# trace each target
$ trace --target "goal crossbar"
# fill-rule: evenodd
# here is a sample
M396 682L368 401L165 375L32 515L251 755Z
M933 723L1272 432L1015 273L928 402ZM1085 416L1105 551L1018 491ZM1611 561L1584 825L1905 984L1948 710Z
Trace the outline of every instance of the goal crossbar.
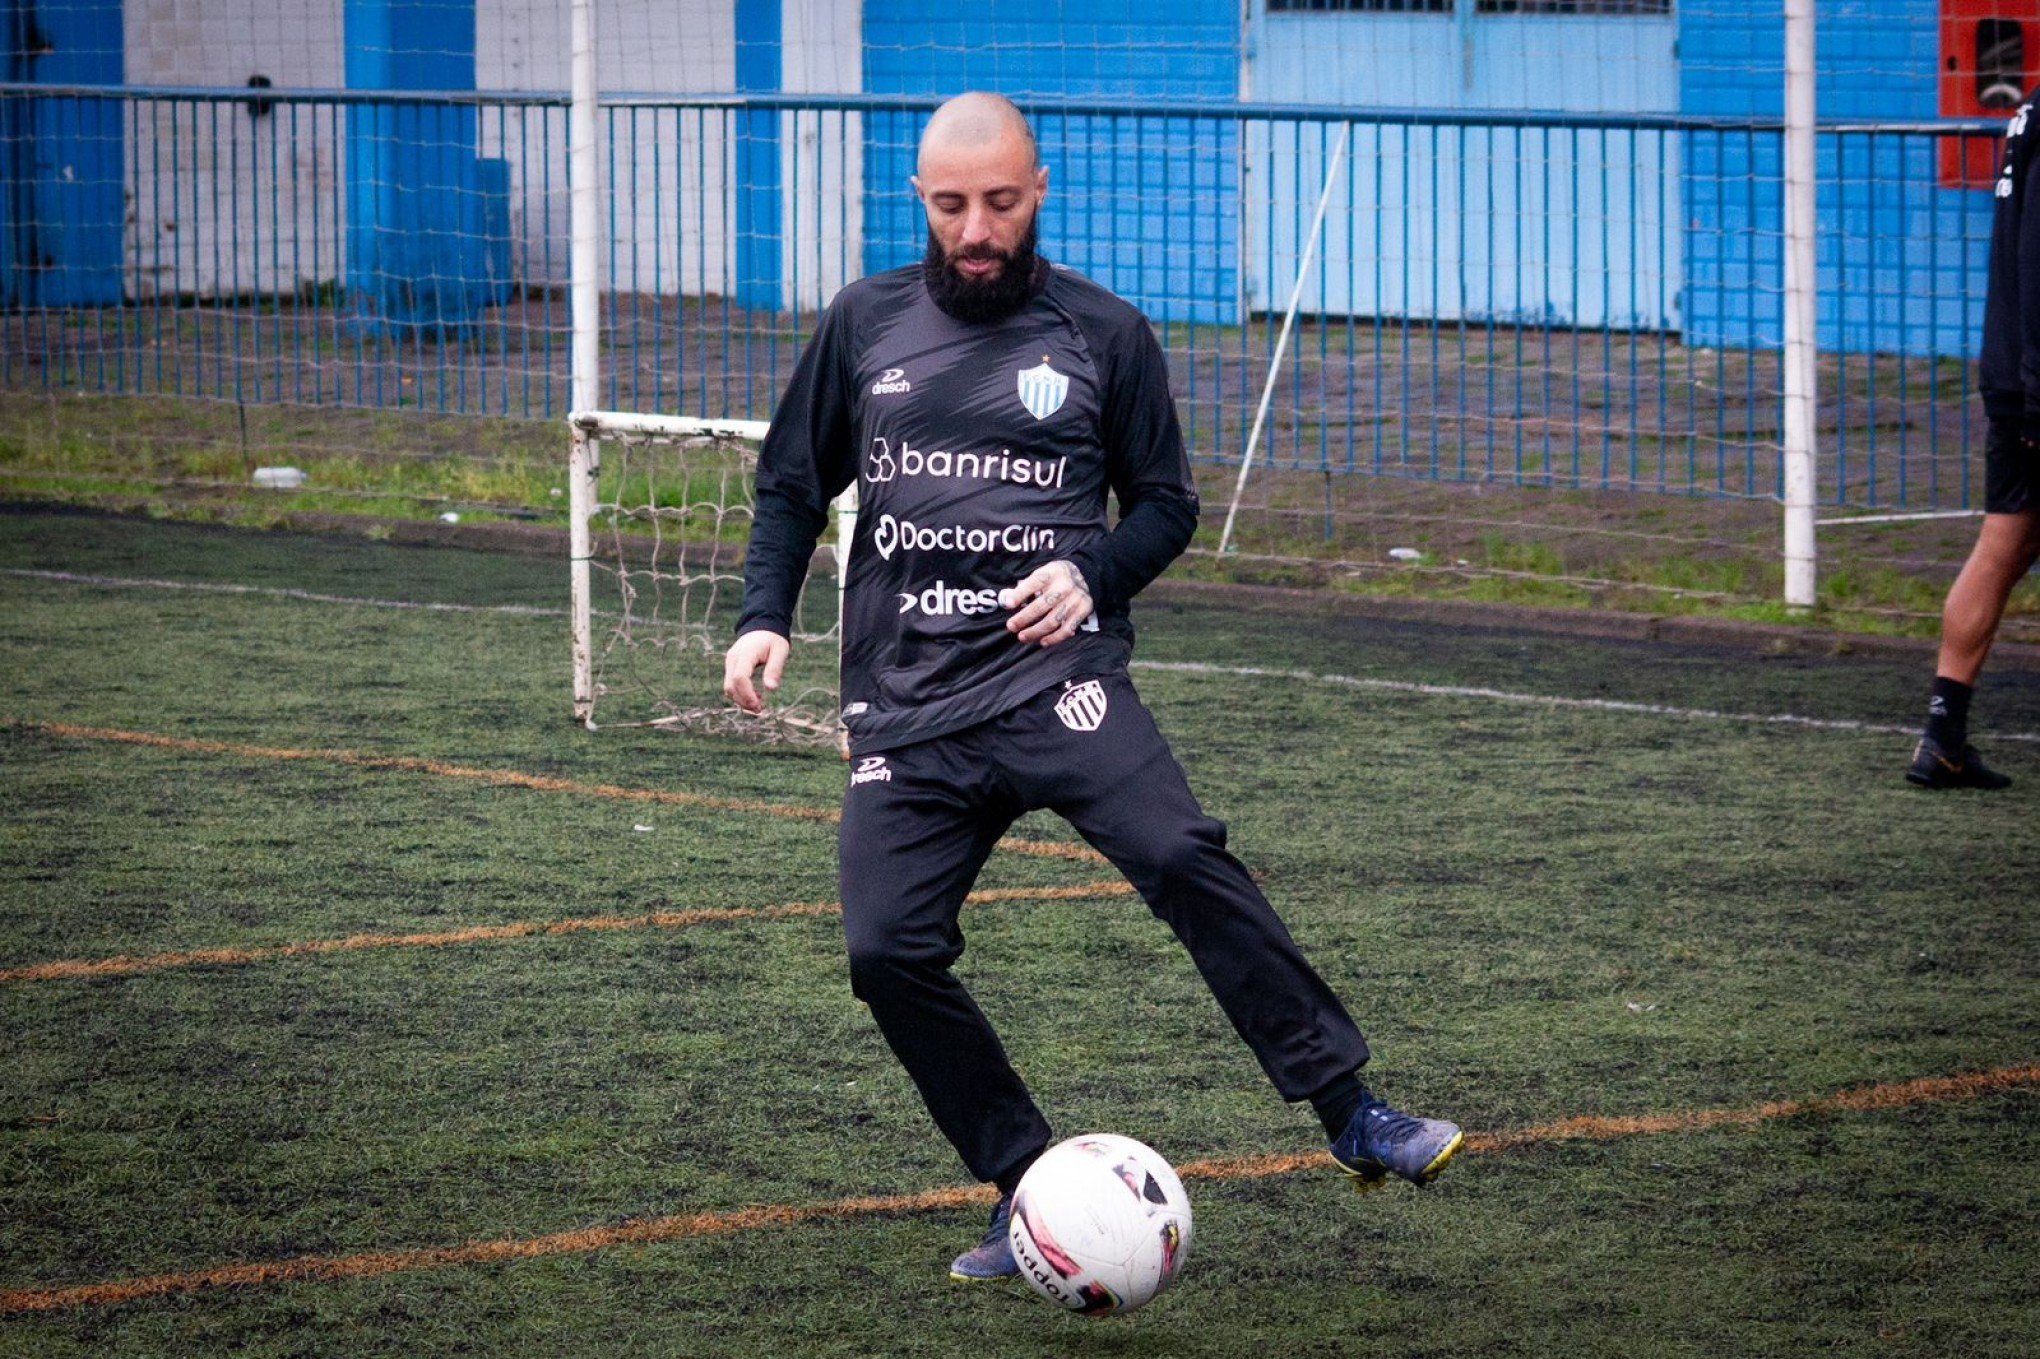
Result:
M698 437L739 439L755 443L764 440L770 422L738 419L717 419L602 410L573 411L568 417L569 424L582 436L599 438L602 433L655 437Z

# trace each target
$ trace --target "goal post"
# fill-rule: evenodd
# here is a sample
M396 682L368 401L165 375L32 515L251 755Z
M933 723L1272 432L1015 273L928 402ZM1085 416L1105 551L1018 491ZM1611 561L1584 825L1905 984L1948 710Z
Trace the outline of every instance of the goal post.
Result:
M856 511L855 485L834 504L834 541L818 550L796 608L787 676L766 717L740 714L721 694L722 662L742 605L742 558L753 519L756 457L767 423L594 410L570 414L570 565L574 719L587 727L642 724L738 734L754 739L829 744L837 742L842 590Z

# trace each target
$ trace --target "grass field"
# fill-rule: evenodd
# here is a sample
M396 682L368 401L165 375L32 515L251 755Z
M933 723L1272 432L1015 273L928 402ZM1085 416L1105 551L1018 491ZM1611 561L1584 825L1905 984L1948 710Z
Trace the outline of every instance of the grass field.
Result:
M1817 604L1809 613L1782 604L1781 510L1771 495L1776 472L1677 491L1683 481L1612 480L1613 489L1543 485L1522 469L1481 472L1481 458L1389 466L1383 476L1255 467L1227 553L1216 551L1238 478L1237 465L1194 439L1191 446L1206 511L1196 542L1174 570L1208 581L1319 587L1361 596L1446 599L1791 623L1811 631L1937 636L1944 595L1977 536L1975 517L1870 518L1820 529ZM562 555L568 516L563 422L336 407L251 404L0 387L0 502L71 506L191 522L415 539L427 532L457 541L555 535ZM1823 498L1821 516L1849 517L1840 504L1931 513L1962 504L1960 489L1982 473L1979 450L1947 457L1942 476L1912 485L1911 499ZM2013 591L2000 635L2009 640L2040 641L2040 578ZM633 506L638 483L624 445L610 443L600 492ZM304 470L309 480L296 490L252 486L256 469L281 464ZM1957 409L1943 424L1946 437L1968 429ZM677 484L661 478L667 505Z
M1323 1166L1314 1118L1277 1102L1174 942L1054 820L1027 820L985 873L962 967L1060 1131L1124 1130L1185 1166L1198 1240L1181 1285L1141 1314L1099 1323L1060 1316L1017 1286L964 1290L943 1269L986 1212L848 990L832 903L837 760L817 753L569 723L563 569L533 558L13 510L0 529L0 1355L1118 1356L2031 1354L2040 1322L2040 674L1991 672L1976 706L1982 745L2019 782L2005 794L1921 794L1899 780L1927 662L1792 655L1388 622L1333 598L1252 605L1176 592L1143 608L1140 683L1204 799L1376 1046L1373 1080L1401 1103L1458 1118L1474 1144L1435 1189L1353 1197Z

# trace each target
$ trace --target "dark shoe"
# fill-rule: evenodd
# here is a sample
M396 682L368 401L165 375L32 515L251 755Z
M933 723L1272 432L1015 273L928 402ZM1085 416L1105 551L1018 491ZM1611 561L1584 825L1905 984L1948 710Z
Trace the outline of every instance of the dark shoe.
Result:
M1012 1251L1008 1232L1012 1201L1011 1195L1003 1195L995 1206L988 1228L981 1242L955 1259L950 1267L950 1278L960 1282L976 1282L1019 1276L1020 1270Z
M1331 1155L1362 1194L1382 1185L1390 1173L1419 1186L1430 1184L1460 1149L1465 1139L1459 1127L1449 1121L1417 1117L1399 1112L1380 1100L1370 1100L1357 1111L1345 1130L1331 1145Z
M1986 767L1975 747L1965 745L1957 756L1952 757L1947 750L1931 738L1922 736L1919 741L1905 776L1908 781L1918 786L1931 789L1969 788L2000 789L2011 785L2012 779Z

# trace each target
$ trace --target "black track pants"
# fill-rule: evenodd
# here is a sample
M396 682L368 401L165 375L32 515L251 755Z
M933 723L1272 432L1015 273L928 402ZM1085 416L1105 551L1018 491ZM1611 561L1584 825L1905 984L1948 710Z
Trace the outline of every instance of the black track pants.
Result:
M1202 813L1179 766L1124 673L1053 688L1007 714L961 732L853 761L841 825L840 866L852 984L971 1173L987 1182L1048 1145L1049 1129L987 1020L950 968L963 951L959 909L994 844L1021 813L1045 806L1063 816L1131 881L1154 913L1182 940L1219 1003L1285 1100L1299 1100L1366 1063L1368 1045L1335 996L1315 973L1243 866L1226 849L1225 827Z

